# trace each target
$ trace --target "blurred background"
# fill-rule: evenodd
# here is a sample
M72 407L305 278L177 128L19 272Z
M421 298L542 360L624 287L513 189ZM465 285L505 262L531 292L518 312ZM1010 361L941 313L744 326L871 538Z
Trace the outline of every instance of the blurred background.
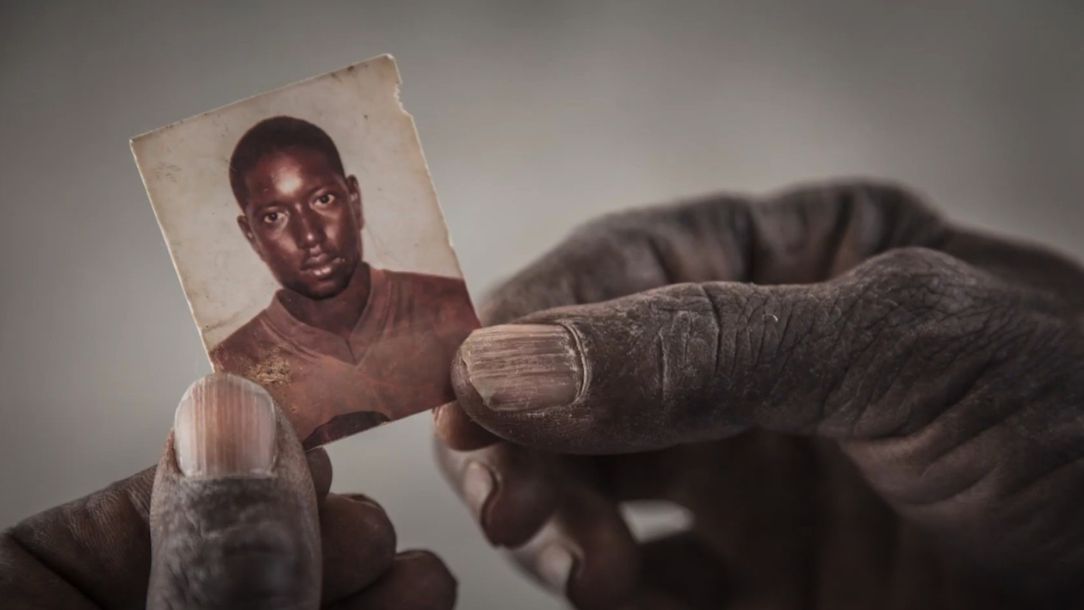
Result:
M805 179L857 175L887 177L910 184L958 221L1020 235L1084 258L1084 5L1072 1L943 3L591 1L387 2L18 2L0 1L0 183L0 528L156 462L176 401L189 383L209 369L127 145L129 137L216 106L384 52L395 54L404 78L402 98L414 117L468 282L477 295L546 250L579 223L601 213L720 189L765 192ZM460 580L461 608L552 609L562 605L519 577L483 539L430 461L430 418L423 415L330 446L339 490L363 490L388 508L404 546L427 546L442 554Z

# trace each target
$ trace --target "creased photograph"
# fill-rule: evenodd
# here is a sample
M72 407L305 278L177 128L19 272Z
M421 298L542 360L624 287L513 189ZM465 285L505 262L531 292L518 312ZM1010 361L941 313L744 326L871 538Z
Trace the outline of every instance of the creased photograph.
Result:
M478 324L433 187L412 118L399 103L399 73L391 56L383 56L187 119L133 139L132 146L143 180L207 352L216 370L239 374L265 387L287 413L306 447L313 447L453 400L448 370L457 347Z

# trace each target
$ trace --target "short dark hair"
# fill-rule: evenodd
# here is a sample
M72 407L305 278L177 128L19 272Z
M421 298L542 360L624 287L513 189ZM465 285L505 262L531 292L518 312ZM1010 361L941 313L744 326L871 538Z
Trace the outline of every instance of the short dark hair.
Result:
M305 120L287 116L275 116L261 121L249 129L238 141L231 156L229 166L229 177L232 190L239 205L244 209L248 192L245 183L245 175L265 156L270 153L290 148L306 148L318 151L326 156L333 168L345 177L345 173L339 153L333 141L327 133L319 127Z

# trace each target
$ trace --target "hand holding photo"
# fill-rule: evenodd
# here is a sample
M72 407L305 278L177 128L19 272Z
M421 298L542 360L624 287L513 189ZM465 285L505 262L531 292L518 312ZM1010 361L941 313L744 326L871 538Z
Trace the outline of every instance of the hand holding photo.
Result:
M412 119L398 103L399 74L392 57L384 56L215 110L133 139L132 149L203 341L215 369L241 375L263 385L286 410L306 447L313 447L452 400L448 368L459 344L478 323L451 245Z

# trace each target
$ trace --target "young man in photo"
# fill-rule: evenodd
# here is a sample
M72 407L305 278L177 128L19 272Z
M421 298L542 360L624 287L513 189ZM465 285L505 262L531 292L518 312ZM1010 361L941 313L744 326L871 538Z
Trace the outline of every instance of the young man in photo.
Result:
M355 176L346 173L335 143L321 128L301 119L279 116L256 123L237 143L230 160L230 183L241 212L236 221L248 242L281 285L269 306L210 351L215 368L243 375L264 385L289 415L307 448L452 400L448 368L459 344L478 323L462 279L380 269L364 261L361 233L364 223L361 188Z

